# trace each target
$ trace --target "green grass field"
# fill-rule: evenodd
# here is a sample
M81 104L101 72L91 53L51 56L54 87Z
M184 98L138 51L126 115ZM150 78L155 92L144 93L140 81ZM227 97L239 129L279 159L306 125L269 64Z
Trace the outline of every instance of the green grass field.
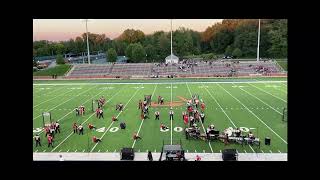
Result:
M135 151L145 152L148 150L160 152L164 141L170 144L181 140L183 148L188 152L218 152L226 148L236 148L239 153L246 152L283 153L287 152L287 123L282 121L282 109L287 107L287 85L286 78L278 78L273 82L264 82L259 80L267 81L270 79L237 79L233 82L222 81L206 83L194 83L189 78L189 82L161 81L139 81L142 83L119 83L107 80L93 81L35 81L33 87L33 134L41 133L41 147L36 147L33 140L33 152L119 152L122 147L134 147ZM252 128L253 133L261 139L261 147L233 144L225 145L219 141L206 142L202 140L186 139L183 131L178 131L185 128L182 118L182 111L185 111L185 104L173 108L175 113L173 122L169 120L169 107L150 108L150 119L141 120L138 105L139 99L143 100L144 96L152 94L152 102L156 101L159 95L164 96L165 102L182 101L179 97L189 98L197 92L206 104L204 125L198 124L202 132L212 123L220 132L229 127L241 127L246 131ZM59 121L62 132L55 135L54 148L48 148L47 140L41 130L43 126L41 112L51 112L53 119ZM91 103L93 99L97 99L102 96L106 97L107 102L104 111L104 119L97 119L91 109ZM73 122L82 123L84 127L84 135L73 134L72 126ZM82 104L88 109L84 117L75 117L74 108ZM105 128L104 131L89 131L88 123L94 124L98 128ZM115 111L115 105L121 102L125 105L124 112ZM170 128L168 132L160 132L160 122L162 122ZM94 144L91 140L94 135L102 138L102 143ZM142 139L135 142L131 139L134 132L138 132ZM271 146L264 145L264 137L271 137ZM156 110L160 110L160 121L154 120L154 114ZM127 124L126 130L121 130L119 125L122 120ZM110 118L114 115L120 120L113 123ZM101 82L112 82L107 85Z
M52 76L53 74L57 74L59 76L64 75L71 67L71 65L67 64L63 64L65 65L58 65L55 67L43 70L37 71L38 72L33 72L33 76Z

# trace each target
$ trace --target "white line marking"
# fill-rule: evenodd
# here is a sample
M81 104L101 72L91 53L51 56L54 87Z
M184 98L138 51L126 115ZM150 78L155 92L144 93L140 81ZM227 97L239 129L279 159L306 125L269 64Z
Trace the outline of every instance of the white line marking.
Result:
M77 149L74 151L77 152Z
M214 101L215 101L226 116L235 128L236 127L237 127L235 124L223 109L219 103L217 101L212 95L208 89L206 88L205 87L206 90Z
M245 149L244 151L246 153L247 153Z
M82 152L85 152L85 150L84 148Z
M143 124L144 120L141 120L141 123L137 133L138 136L139 134L139 133ZM151 98L151 102L152 100L153 95L154 96L155 91L157 87L157 83L156 85L153 92ZM136 141L135 139L132 145L132 148L134 148L134 146L136 142Z
M203 150L203 153L205 153L205 150Z
M46 150L45 150L42 152L46 152Z
M73 132L71 133L59 144L57 144L59 145L55 147L51 152L52 152L64 142L73 134L75 134ZM83 124L88 120L94 115L96 114L94 113L90 115L85 121L80 124L82 125ZM120 90L110 98L107 102L109 102L112 98L113 100L113 96L114 97L122 90ZM99 94L103 92L104 90L99 93ZM61 117L58 121L62 119ZM69 112L70 113L73 111ZM40 132L41 133L44 131Z
M271 149L270 151L269 149L270 153L272 153Z
M40 86L53 85L57 86L58 85L69 85L73 86L78 85L92 85L97 84L95 85L112 84L110 85L119 84L141 84L141 82L120 82L107 83L105 82L95 82L97 83L92 82L90 83L55 83L49 84L45 83L37 84L33 84L33 86ZM239 84L246 83L254 84L265 83L277 83L288 82L286 81L249 81L240 81L234 82L230 81L222 82L224 81L208 82L191 82L193 81L187 83L192 84L199 84L203 83L208 84L225 83L227 84L232 83L241 83ZM185 84L185 82L162 82L152 83L144 82L144 84Z
M264 153L263 149L262 151L261 149L262 153Z
M37 150L34 152L38 152L38 148Z
M58 151L61 152L61 149Z
M273 95L274 94L268 93L270 92L265 91L262 89L249 83L246 84L250 84L248 85L252 86L260 90L261 91L262 91L278 99L282 100L282 101L287 103L287 101L283 99Z
M196 149L195 152L196 153L197 153Z
M261 102L268 106L278 113L282 115L284 115L282 113L278 111L268 104L263 101L257 97L253 95L247 91L243 89L240 87L240 89L253 97L257 99ZM263 110L263 107L262 108Z
M208 142L211 152L212 154L213 152L213 151L210 141ZM188 85L188 83L186 83L186 85L190 94L191 97L192 95L192 94ZM200 122L203 128L204 134L206 131L202 122L201 120Z
M66 151L69 152L69 149Z
M63 95L72 91L74 90L69 90L71 91L66 92L52 98L42 102L32 107L34 108L44 103L52 100Z
M137 88L136 92L132 95L128 102L124 105L123 109L125 109L126 108L128 104L137 93L141 88ZM100 139L102 139L108 131L113 124L114 122L113 120L112 122L104 133ZM98 144L99 143L96 143L93 148L92 148L90 152L92 152ZM119 116L123 111L119 112L119 114L115 117L118 118Z
M278 151L279 153L283 153L279 150Z
M97 151L100 152L100 149Z
M222 152L220 149L220 154Z
M249 145L249 146L254 153L256 153L250 144Z
M272 129L263 121L254 113L238 99L231 94L221 86L218 84L217 85L223 89L225 91L231 96L235 99L244 107L253 115L262 123L271 131L277 136L285 143L288 144L287 141L286 141Z
M188 149L187 152L188 154Z
M75 96L74 96L66 101L65 101L50 109L48 111L54 110L55 108L61 105L66 103L67 102L80 95L81 94L82 94L96 87L95 85L94 87L90 88L85 91L84 91L81 93ZM42 115L41 113L40 115L39 115L32 119L34 120Z

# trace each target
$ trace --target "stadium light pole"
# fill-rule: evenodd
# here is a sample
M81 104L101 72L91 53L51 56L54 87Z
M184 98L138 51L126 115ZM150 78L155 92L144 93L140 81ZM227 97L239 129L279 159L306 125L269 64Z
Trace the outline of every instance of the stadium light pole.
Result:
M260 38L260 18L259 20L258 33L258 39L257 52L257 61L259 61L259 52Z
M90 62L90 54L89 47L88 34L88 30L87 25L88 19L83 20L86 22L86 28L87 42L87 46L88 60L88 64L92 64Z
M171 53L170 58L172 64L172 53L173 55L172 48L172 18L171 21Z

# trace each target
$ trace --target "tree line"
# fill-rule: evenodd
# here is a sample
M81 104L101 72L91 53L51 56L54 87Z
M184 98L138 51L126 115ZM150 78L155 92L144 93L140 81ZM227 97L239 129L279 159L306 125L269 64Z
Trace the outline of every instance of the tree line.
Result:
M181 27L173 32L173 53L179 57L203 57L214 58L219 55L235 56L241 58L255 58L257 50L258 28L258 19L228 19L208 27L204 32L199 32ZM130 62L159 62L164 60L170 53L170 32L158 31L151 34L146 34L139 30L127 29L118 37L112 40L103 34L99 34L89 33L89 40L90 52L99 51L106 52L109 60L114 61L117 56L127 56ZM287 57L287 19L261 19L260 44L260 57L283 58ZM79 54L86 51L86 32L80 36L67 41L53 42L45 41L45 40L33 42L33 56L47 56L68 53L72 53Z

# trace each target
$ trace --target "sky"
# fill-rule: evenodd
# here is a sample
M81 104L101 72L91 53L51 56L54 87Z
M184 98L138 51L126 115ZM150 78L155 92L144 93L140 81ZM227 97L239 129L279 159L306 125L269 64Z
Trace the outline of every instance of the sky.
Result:
M170 31L170 19L89 19L88 26L88 31L92 33L99 34L104 34L111 39L118 37L124 30L129 29L141 30L146 34L152 34L153 32L162 30L165 31ZM65 41L71 38L75 39L78 35L79 36L86 31L84 19L33 19L33 40ZM173 19L173 30L183 27L191 29L196 31L203 32L209 26L222 21L222 19Z

